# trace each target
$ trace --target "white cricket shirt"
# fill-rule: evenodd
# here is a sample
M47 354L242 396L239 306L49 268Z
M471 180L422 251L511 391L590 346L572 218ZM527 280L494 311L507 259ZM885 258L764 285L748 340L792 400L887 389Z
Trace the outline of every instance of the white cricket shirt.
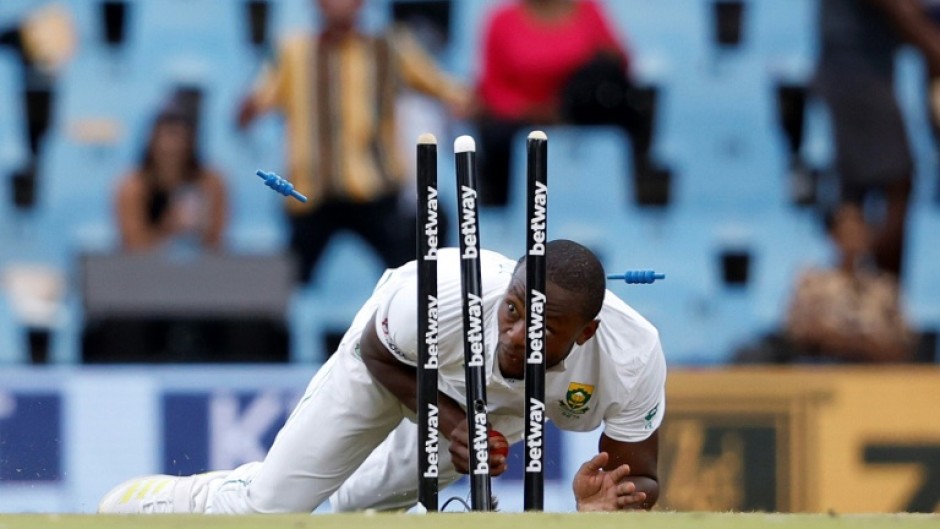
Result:
M596 334L582 345L575 345L565 362L546 371L546 416L562 430L593 431L603 422L605 435L625 443L642 441L658 428L665 411L665 362L657 331L649 322L608 290L599 317L601 322ZM494 252L481 251L481 269L488 410L492 425L514 443L522 439L524 426L524 381L503 378L494 359L497 336L497 309L510 282L517 262ZM340 347L340 354L358 354L358 337L375 311L377 335L393 355L406 364L414 366L417 362L417 289L416 264L412 262L397 269L387 271L358 315L343 341L354 347ZM462 405L466 403L460 267L458 248L439 249L438 293L439 313L439 390Z

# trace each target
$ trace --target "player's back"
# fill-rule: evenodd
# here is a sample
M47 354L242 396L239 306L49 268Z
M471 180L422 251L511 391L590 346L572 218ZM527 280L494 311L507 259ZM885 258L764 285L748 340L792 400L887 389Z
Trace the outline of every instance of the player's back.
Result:
M396 317L413 318L413 330L417 333L417 280L418 268L415 260L397 268L387 270L378 281L371 296L359 311L341 343L340 350L348 349L354 350L356 342L367 324L378 310L395 298ZM438 273L438 320L440 336L447 336L462 332L462 288L460 252L458 248L440 248L437 255ZM515 261L493 251L480 250L482 303L484 310L483 323L492 323L498 301L504 294L516 265ZM399 341L403 344L413 344L411 337Z

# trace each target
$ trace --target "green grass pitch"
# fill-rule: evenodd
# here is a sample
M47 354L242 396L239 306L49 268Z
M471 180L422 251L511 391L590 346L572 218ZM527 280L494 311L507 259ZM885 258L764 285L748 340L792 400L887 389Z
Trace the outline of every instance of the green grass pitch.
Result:
M893 515L834 515L727 513L641 513L602 514L504 513L448 513L424 515L386 514L289 515L267 516L201 516L167 515L143 516L51 515L0 515L0 529L223 529L462 529L622 529L631 527L645 529L888 529L940 528L940 515L897 514Z

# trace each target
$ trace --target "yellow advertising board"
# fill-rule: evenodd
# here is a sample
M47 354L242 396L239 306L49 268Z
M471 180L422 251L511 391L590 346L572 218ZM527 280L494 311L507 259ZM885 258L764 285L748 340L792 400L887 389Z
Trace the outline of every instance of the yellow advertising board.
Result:
M671 372L667 384L667 411L661 434L660 478L664 486L659 508L682 510L756 510L794 512L940 512L940 367L820 367L785 368L745 368Z

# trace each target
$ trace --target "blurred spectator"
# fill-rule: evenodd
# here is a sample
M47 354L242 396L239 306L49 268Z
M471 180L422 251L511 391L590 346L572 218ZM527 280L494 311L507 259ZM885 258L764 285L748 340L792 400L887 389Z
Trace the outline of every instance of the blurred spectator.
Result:
M814 87L829 107L835 135L836 166L840 179L843 200L856 201L866 199L874 193L882 196L885 202L873 248L875 260L879 268L901 278L907 215L913 173L913 161L902 116L893 92L894 53L903 38L921 50L932 71L940 71L940 30L932 24L918 0L828 0L820 2L821 53Z
M909 327L901 307L898 283L893 275L877 270L872 264L871 233L858 204L847 203L825 216L826 230L836 250L837 261L832 268L811 268L802 273L796 282L782 334L769 337L761 342L759 346L746 348L738 353L737 361L743 363L766 362L784 363L797 362L899 362L913 361L918 337Z
M160 112L156 119L139 165L121 180L117 189L116 210L122 245L127 250L149 250L157 248L190 251L220 248L227 219L227 199L225 185L221 177L203 164L199 157L194 126L194 118L174 104Z
M607 124L621 126L631 135L634 154L634 170L637 178L647 176L653 169L649 159L652 130L651 106L642 104L638 92L628 78L629 57L595 0L517 0L495 10L486 24L482 54L482 70L478 88L480 154L482 199L486 204L503 205L507 203L513 138L521 127L560 123L585 124Z
M157 111L137 166L120 179L115 196L115 209L122 248L126 253L146 253L155 264L164 261L166 257L199 257L206 252L221 250L228 217L228 194L223 177L201 161L198 143L199 107L190 88L177 88L164 106ZM112 314L104 318L85 318L82 340L82 358L85 363L125 363L277 361L280 350L273 345L268 349L258 343L273 335L266 332L265 322L248 318L224 318L210 312L186 311L155 314L145 309L140 313ZM166 280L139 273L140 282L162 289ZM192 270L200 270L200 259L186 259ZM141 263L138 258L127 263Z
M401 265L414 255L414 211L402 212L397 203L407 177L397 156L395 103L399 81L447 103L454 111L465 112L467 96L461 88L441 73L411 35L399 27L375 36L363 34L355 27L363 0L316 0L323 28L316 36L297 36L287 39L280 49L277 64L263 75L256 88L241 105L237 123L244 128L260 114L277 108L287 120L289 180L310 199L305 205L293 200L286 201L291 228L290 247L298 260L300 281L309 283L320 256L334 234L343 229L354 231L373 247L388 267Z
M900 306L898 282L892 275L875 270L870 266L871 252L871 234L859 206L855 204L845 204L826 218L826 230L838 252L838 262L831 269L812 269L803 273L799 279L787 314L786 335L797 349L811 351L822 357L850 361L877 362L911 361L915 343Z

